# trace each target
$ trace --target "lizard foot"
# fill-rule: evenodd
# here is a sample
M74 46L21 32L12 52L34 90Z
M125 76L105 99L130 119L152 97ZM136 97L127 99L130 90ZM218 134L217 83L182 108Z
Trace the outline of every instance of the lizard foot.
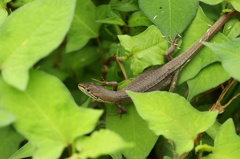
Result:
M116 104L116 105L118 109L117 110L113 110L113 112L116 112L114 114L110 114L111 116L116 115L120 115L121 118L122 114L126 114L127 112L127 111L122 105L118 104Z

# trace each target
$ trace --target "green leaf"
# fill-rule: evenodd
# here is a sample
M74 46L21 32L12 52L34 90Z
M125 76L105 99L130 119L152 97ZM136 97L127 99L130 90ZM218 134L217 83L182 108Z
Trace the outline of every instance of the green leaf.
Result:
M218 4L224 1L225 0L199 0L202 2L207 4L214 5Z
M11 5L14 7L18 8L28 3L30 3L38 0L17 0L15 1L11 1Z
M0 5L0 27L1 27L3 23L4 23L8 16L8 14L6 10L2 7Z
M124 149L128 149L134 146L132 145L134 144L128 143L125 141L117 134L116 133L109 130L102 130L104 129L95 132L88 137L83 137L79 138L76 142L77 149L80 153L78 155L79 159L96 158L102 155L105 155L114 153Z
M29 143L27 143L19 149L9 158L7 159L17 159L31 157L34 153L35 149L36 150L34 146L28 142Z
M13 127L8 126L6 127L0 128L0 158L3 159L7 159L18 149L20 144L23 140L23 137L12 128Z
M22 92L10 86L4 82L2 78L0 78L0 105L6 110L16 116L18 120L14 124L15 129L25 136L30 142L36 146L37 150L34 155L34 158L50 158L54 159L59 157L63 149L74 141L78 137L88 133L93 130L98 119L102 113L102 111L83 108L78 107L73 100L69 92L59 79L42 72L34 71L30 71L30 81L26 90Z
M137 1L135 0L124 0L120 1L116 0L111 0L109 4L111 5L111 8L117 10L125 12L129 12L139 10Z
M66 52L70 52L78 50L85 46L88 41L92 38L96 38L98 35L98 31L101 25L102 24L96 23L96 20L104 18L106 15L106 11L108 6L104 5L97 7L95 7L95 6L91 0L77 0L75 11L72 23L69 31L67 37Z
M109 17L105 19L97 20L96 22L100 23L113 24L119 25L123 26L126 25L124 21L122 19L119 14L117 14L114 12L110 10L108 15Z
M24 0L25 3L29 3L32 2L37 0Z
M7 5L5 4L7 3L11 1L12 0L0 0L0 7L3 6Z
M158 138L148 127L146 122L139 116L133 104L132 103L130 104L126 104L125 107L127 110L127 114L124 114L120 117L119 115L111 116L110 113L111 115L115 109L116 112L116 107L113 105L105 104L107 109L106 121L106 125L107 129L109 129L117 133L126 141L133 143L135 143L135 147L131 149L127 149L122 151L123 155L127 158L134 159L146 159L149 154L154 146Z
M240 68L240 55L239 51L240 47L240 38L238 38L231 41L225 43L217 44L204 42L204 46L205 45L211 49L219 58L222 63L222 65L227 72L233 77L240 81L239 66Z
M234 124L232 120L233 119L228 119L220 128L214 141L214 149L211 154L205 157L200 158L203 159L238 159L240 155L239 146L240 148L240 137L236 134Z
M164 53L168 47L166 39L162 37L162 35L158 28L152 25L152 26L148 27L144 32L136 36L130 37L132 36L124 35L119 35L118 37L122 46L131 53L132 58L131 67L132 70L134 75L137 75L141 73L146 68L153 65L160 65L164 63L164 57L163 59Z
M147 18L149 17L147 17L142 13L144 12L138 11L136 12L134 12L130 17L128 21L128 26L131 27L144 26L148 26L152 25L152 22Z
M221 124L217 122L213 122L215 123L207 130L206 131L206 132L212 139L216 139L215 138L219 129L221 125Z
M173 0L169 1L149 0L139 0L139 4L140 8L148 17L161 31L165 36L169 36L174 37L177 33L181 34L191 22L193 18L194 18L198 8L198 0Z
M16 117L13 115L9 113L4 110L0 109L0 127L2 127L6 126L10 124L16 120Z
M235 10L236 9L238 11L240 11L240 1L238 0L231 0L231 3Z
M81 106L81 107L86 108L88 108L89 105L92 100L91 98L87 98L87 99Z
M210 65L201 70L199 74L192 79L191 79L187 81L189 88L189 93L187 99L190 100L196 95L211 89L212 88L213 88L224 82L230 78L229 74L224 70L220 63L214 63Z
M121 153L117 152L118 153L111 154L111 157L114 159L123 159L123 157Z
M64 61L64 67L68 68L69 67L73 70L77 71L78 70L84 67L93 63L98 59L100 58L98 51L97 53L97 48L95 47L86 46L80 50L73 52L70 54L65 54L63 55Z
M196 56L191 59L189 63L186 64L180 73L179 79L178 80L178 84L181 84L186 81L196 76L200 71L202 69L210 64L214 62L219 61L218 57L208 48L207 47L203 47L197 54ZM206 16L203 12L201 8L199 8L198 12L195 18L192 23L189 27L185 32L182 39L183 41L182 45L180 47L182 48L176 53L181 53L188 49L188 48L198 40L200 39L202 35L206 33L212 23ZM226 37L220 33L218 33L209 41L216 43L220 43L224 42L229 41L227 37Z
M61 43L70 26L70 22L71 22L75 5L75 0L60 0L56 1L42 0L29 3L18 9L11 14L4 24L0 29L0 48L1 52L0 57L0 65L2 72L3 79L9 84L21 90L25 90L29 79L28 69L35 63L42 58L46 56Z
M226 23L224 28L223 33L225 35L230 39L236 38L239 34L240 36L240 21L237 19L233 18L231 19Z
M171 140L175 143L176 147L176 151L179 156L186 152L188 152L192 149L194 144L194 140L198 134L208 129L214 122L217 116L217 111L213 112L200 112L195 109L182 97L176 94L171 93L167 92L159 92L159 91L147 93L136 93L127 91L128 94L132 99L140 116L147 121L150 129L153 130L156 135L162 135L166 138Z

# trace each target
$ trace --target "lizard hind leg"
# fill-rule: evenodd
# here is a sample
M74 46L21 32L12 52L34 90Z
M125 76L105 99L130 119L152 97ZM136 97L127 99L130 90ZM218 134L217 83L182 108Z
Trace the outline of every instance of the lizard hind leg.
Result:
M174 92L174 90L176 86L178 78L180 71L181 70L177 70L174 74L172 78L170 87L169 92Z
M120 115L121 118L122 114L126 114L127 112L128 111L124 108L125 107L120 104L114 104L116 105L118 109L117 110L113 110L113 112L116 112L114 114L110 114L111 116L116 115Z
M170 41L171 45L168 50L164 53L165 61L168 62L172 60L173 58L169 55L172 54L176 49L178 44L178 40L182 37L177 33L174 38L173 41L171 37L170 36L171 42ZM171 85L169 91L169 92L173 92L175 88L178 77L180 70L177 70L172 76Z

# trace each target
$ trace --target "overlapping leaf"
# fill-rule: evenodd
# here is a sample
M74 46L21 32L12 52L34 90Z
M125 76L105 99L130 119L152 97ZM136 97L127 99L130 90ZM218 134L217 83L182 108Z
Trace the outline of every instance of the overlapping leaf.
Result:
M111 130L112 130L117 133L126 141L130 142L135 143L134 147L130 149L126 149L121 151L123 155L127 158L136 159L143 159L147 158L147 157L154 146L158 138L148 127L146 121L143 120L138 114L133 104L128 104L124 107L128 110L127 114L123 114L121 119L119 115L112 116L109 114L107 114L106 121L106 127ZM112 105L107 104L106 106L107 108L107 112L112 113L112 111L117 109Z
M6 19L8 15L7 11L2 7L0 5L0 28Z
M215 5L220 3L224 1L222 0L199 0L202 2L207 3L205 4Z
M189 151L193 148L194 143L194 139L196 138L198 134L208 129L214 122L218 113L216 112L200 112L195 109L182 97L176 94L171 93L167 92L160 92L140 93L136 93L128 91L128 93L132 99L135 105L138 112L143 119L147 121L150 129L153 130L156 135L162 135L166 138L172 140L176 146L176 152L180 155Z
M228 119L220 128L218 132L214 142L214 147L213 152L209 155L205 157L200 158L203 159L227 159L225 158L234 159L238 159L240 155L239 146L240 148L240 137L236 134L234 124L232 120L233 119Z
M1 127L0 130L0 158L3 159L7 159L18 149L20 144L24 139L21 135L14 130L11 126L7 126L5 127ZM2 119L2 116L1 117Z
M25 158L33 156L34 153L36 149L35 148L29 141L28 143L27 143L20 148L12 155L11 156L9 159L16 159Z
M128 24L129 27L144 26L148 26L152 25L152 22L148 19L149 18L142 13L144 12L138 11L134 13L133 13L129 19Z
M10 124L17 119L16 118L14 115L13 115L5 111L0 109L0 118L1 116L0 121L0 127L6 126Z
M163 0L164 1L156 0L139 0L139 4L141 9L156 26L160 29L163 34L163 35L168 36L174 37L177 33L181 34L187 27L190 23L194 17L197 11L198 7L198 1L196 0L167 0L169 1Z
M124 149L127 149L133 147L133 144L125 141L116 133L113 132L109 130L102 130L104 129L95 132L88 137L83 137L78 139L76 143L77 148L80 153L78 154L77 155L79 159L95 158L101 156L101 155L112 154Z
M33 71L30 75L30 82L26 90L22 92L10 86L4 82L2 78L0 80L0 105L6 110L16 116L18 120L14 123L14 127L22 134L33 144L36 146L37 150L34 156L37 159L53 158L58 158L64 148L70 144L78 137L92 131L102 112L100 111L83 108L78 107L74 102L68 91L59 79L42 72Z
M178 82L180 84L196 76L200 71L202 69L210 64L214 62L219 61L218 57L209 49L205 47L198 52L196 56L191 59L191 60L182 70L179 77ZM212 23L206 16L201 8L199 8L198 12L195 18L191 24L182 37L183 42L181 46L180 45L181 49L177 53L181 53L188 49L193 44L209 29L209 25L212 25ZM209 41L216 43L218 43L227 42L229 40L225 36L220 33L218 33Z
M81 48L92 38L96 38L98 35L98 31L101 25L100 23L96 23L96 20L101 19L106 16L107 7L108 6L104 5L97 7L95 7L95 6L91 0L77 0L75 11L72 23L70 29L68 33L67 39L66 51L69 52L75 51Z
M210 89L213 88L226 81L230 78L230 76L223 68L219 62L218 63L214 63L203 69L201 71L195 78L188 80L189 92L187 99L190 100L197 95ZM205 84L208 83L208 85Z
M230 39L236 38L239 34L240 36L240 31L239 33L240 27L240 23L238 19L233 18L231 19L226 23L224 28L223 33L225 35Z
M0 57L0 66L2 73L3 79L9 84L21 90L25 90L28 82L29 76L28 71L31 66L40 59L46 56L61 43L70 26L73 15L75 4L75 0L59 0L55 1L47 0L34 1L36 2L29 3L20 8L11 14L4 24L0 29L0 48L1 52Z
M239 51L240 47L240 39L238 38L226 43L217 44L204 42L204 44L217 54L217 55L221 61L224 68L231 76L239 80L240 82L240 76L239 72L240 64L240 55Z
M240 11L240 4L239 0L234 0L230 1L234 8L235 9L238 11Z
M140 73L146 68L153 65L160 65L164 63L164 59L163 56L168 47L166 39L162 37L162 35L158 28L155 26L151 26L142 33L138 35L133 37L126 35L119 35L118 37L122 46L132 54L132 57L131 68L134 74L134 75L138 75Z

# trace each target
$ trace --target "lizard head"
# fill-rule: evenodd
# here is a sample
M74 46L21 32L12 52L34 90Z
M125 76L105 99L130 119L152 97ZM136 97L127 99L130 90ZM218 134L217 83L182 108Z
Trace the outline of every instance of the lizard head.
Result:
M95 100L99 102L105 102L100 98L101 94L101 88L103 88L98 85L92 82L87 82L89 83L82 83L78 84L78 88L84 93Z

